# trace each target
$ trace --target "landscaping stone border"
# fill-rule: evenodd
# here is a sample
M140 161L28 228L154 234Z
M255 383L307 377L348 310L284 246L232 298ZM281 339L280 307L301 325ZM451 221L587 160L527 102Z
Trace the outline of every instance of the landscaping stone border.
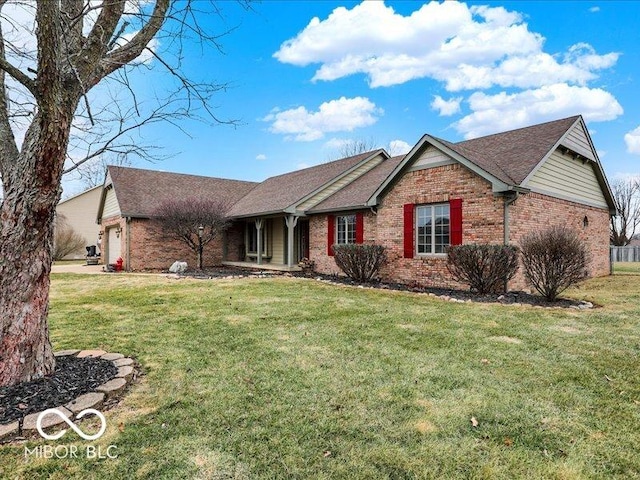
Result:
M132 358L126 357L120 353L109 353L103 350L65 350L53 353L56 357L73 356L80 358L91 357L111 361L118 371L114 378L96 387L94 391L83 394L66 404L54 407L69 419L76 420L78 413L89 408L99 410L105 406L109 407L116 403L128 386L136 380L138 373L135 362ZM42 410L25 416L22 421L15 421L8 424L0 425L0 443L5 443L17 440L22 440L37 435L36 421ZM63 419L56 415L47 415L43 417L42 426L45 430L64 423Z

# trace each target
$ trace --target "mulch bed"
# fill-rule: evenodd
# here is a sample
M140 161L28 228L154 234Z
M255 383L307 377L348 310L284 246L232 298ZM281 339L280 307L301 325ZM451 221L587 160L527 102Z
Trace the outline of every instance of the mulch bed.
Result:
M84 394L92 391L97 387L115 377L118 371L111 361L88 357L84 358L78 358L74 356L56 357L56 367L53 375L48 377L7 387L0 387L0 424L4 424L21 419L29 414L64 405Z
M505 294L485 294L481 295L470 291L446 288L428 287L395 283L378 282L358 283L345 276L320 274L318 273L306 274L302 272L286 272L267 270L251 269L239 267L217 267L200 270L191 269L180 275L192 278L205 279L236 277L263 277L290 276L304 278L311 278L322 281L352 286L431 294L441 297L463 301L508 304L523 304L533 306L547 307L574 308L578 309L591 308L593 305L586 302L563 298L560 298L553 302L547 301L544 297L520 291L512 291Z

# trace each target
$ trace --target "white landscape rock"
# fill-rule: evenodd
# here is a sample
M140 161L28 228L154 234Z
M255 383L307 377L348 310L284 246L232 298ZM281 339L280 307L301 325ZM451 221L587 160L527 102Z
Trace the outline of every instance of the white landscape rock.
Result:
M183 273L187 270L187 266L188 267L186 262L179 261L175 261L168 270L172 273Z

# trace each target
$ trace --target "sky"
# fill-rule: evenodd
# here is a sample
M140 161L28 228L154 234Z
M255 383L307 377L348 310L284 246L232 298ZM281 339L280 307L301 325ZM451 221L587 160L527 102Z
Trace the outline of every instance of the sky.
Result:
M211 105L217 118L236 121L233 126L183 120L179 129L167 124L154 124L141 131L141 141L161 147L167 158L157 162L136 161L133 166L184 173L259 181L271 176L337 159L341 145L350 141L365 141L387 150L391 155L406 153L426 132L453 142L579 114L585 118L601 161L610 180L640 173L640 31L637 27L640 3L631 1L567 2L445 2L367 1L361 3L329 0L304 2L264 0L247 11L234 2L219 2L222 15L203 18L203 25L215 32L230 31L220 39L221 50L192 43L185 43L183 67L192 78L210 80L228 85L215 95ZM162 89L168 77L144 70L135 81L140 91ZM78 192L82 187L69 176L64 183L66 194Z

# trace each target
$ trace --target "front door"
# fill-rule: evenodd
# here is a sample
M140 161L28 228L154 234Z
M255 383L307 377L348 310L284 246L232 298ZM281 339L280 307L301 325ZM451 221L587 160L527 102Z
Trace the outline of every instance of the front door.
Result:
M107 247L108 255L108 259L107 263L112 264L116 263L116 261L121 255L121 245L119 236L116 232L116 228L108 228L108 243Z

